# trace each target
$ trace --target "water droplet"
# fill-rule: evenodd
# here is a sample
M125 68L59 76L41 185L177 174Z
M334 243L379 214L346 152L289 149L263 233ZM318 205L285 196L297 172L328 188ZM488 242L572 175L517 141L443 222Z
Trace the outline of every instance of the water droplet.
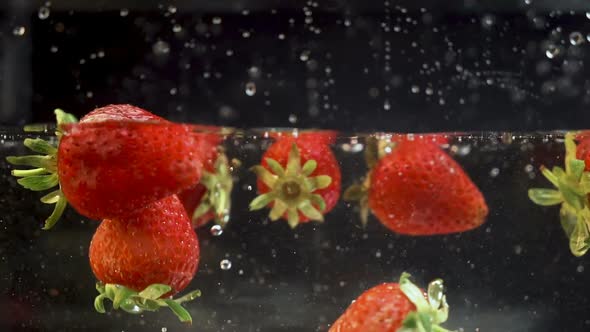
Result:
M300 60L305 62L306 61L310 60L309 59L310 52L306 50L307 51L303 51L300 55Z
M516 245L514 248L515 254L519 255L521 254L523 249L521 245Z
M26 30L27 29L23 26L18 26L13 29L13 34L16 36L23 36L25 34Z
M218 25L222 23L222 21L221 17L213 17L212 22L213 24Z
M576 270L578 273L582 273L584 270L584 266L582 265L578 265L580 266L577 266Z
M210 233L214 236L218 236L222 235L223 231L223 228L219 225L215 224L217 225L213 225L210 229Z
M105 54L105 52L103 51L98 51L97 55L98 55L99 58L104 58Z
M433 95L434 92L432 88L429 87L425 89L426 96L427 95Z
M171 88L170 91L170 95L176 95L177 93L177 88Z
M278 35L278 39L283 40L285 39L285 34L282 33Z
M254 82L247 82L245 86L245 91L246 95L250 96L254 96L256 93L256 86Z
M125 8L124 8L120 10L120 15L121 17L125 17L128 16L129 12L129 10Z
M176 13L177 12L177 8L174 6L170 5L168 8L168 12L172 14Z
M249 38L251 35L249 31L245 31L242 33L242 37L245 38Z
M258 67L254 66L253 66L248 69L248 73L251 78L258 78L260 75L260 69Z
M420 92L420 88L418 86L414 85L411 88L411 92L414 93L418 93Z
M500 171L499 168L496 167L491 169L489 174L490 174L491 177L495 177L498 176Z
M527 5L528 5L532 4L532 0L524 0L524 4Z
M50 15L50 9L47 7L43 6L39 8L38 15L39 19L43 20L47 19Z
M572 32L569 37L570 44L576 46L577 46L583 43L584 42L584 38L582 34L581 33L576 31L577 32Z
M175 24L172 29L174 33L180 33L182 31L182 27L180 26L181 25Z
M549 44L545 52L545 55L550 59L556 58L560 53L560 48L553 44Z
M288 120L291 124L295 124L297 121L297 116L294 114L290 114Z
M170 48L168 43L164 41L159 41L155 43L152 48L153 52L157 55L164 55L169 53L170 52Z
M161 330L161 332L167 332L167 327L162 327Z
M51 53L55 53L58 52L58 47L56 46L51 46L50 51Z
M227 259L223 259L220 263L220 268L223 270L227 270L231 269L232 265L231 261Z
M586 12L586 16L589 20L590 18L590 12Z
M495 23L495 18L493 15L487 14L489 15L484 15L481 20L481 23L484 28L491 28Z
M391 105L389 101L390 100L385 100L384 104L383 105L384 110L389 110L391 109Z

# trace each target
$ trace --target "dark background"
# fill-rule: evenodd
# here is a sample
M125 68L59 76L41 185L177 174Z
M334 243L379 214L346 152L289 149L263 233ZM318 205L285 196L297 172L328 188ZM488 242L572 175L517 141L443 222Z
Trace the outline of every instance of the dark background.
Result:
M590 30L584 1L391 1L388 8L383 1L282 1L52 1L48 18L38 17L43 2L1 1L0 91L0 124L12 126L52 120L52 110L58 106L80 116L105 103L132 103L174 120L243 127L290 126L336 128L345 131L535 130L587 127L590 84L586 79L589 42L571 45L570 34L580 32L584 40ZM39 230L50 210L37 201L41 195L23 190L8 173L5 155L26 153L15 129L1 132L0 161L0 293L0 331L164 331L295 331L324 331L361 292L378 283L395 280L404 269L412 273L421 285L438 276L445 278L452 314L447 326L468 331L502 332L589 331L590 324L588 257L573 258L557 219L557 208L540 208L527 201L526 189L547 184L535 169L561 163L562 144L551 137L486 133L451 139L456 151L472 152L453 154L486 197L491 212L486 224L474 231L455 235L417 238L392 234L373 218L366 229L360 228L354 207L341 202L322 224L308 224L291 231L285 223L269 223L264 211L249 213L246 205L255 196L253 175L244 166L235 187L232 220L222 236L214 238L206 227L197 230L203 251L198 274L189 288L201 288L203 297L188 305L195 321L193 328L180 325L167 311L135 317L112 311L100 316L91 308L95 280L88 265L87 249L97 222L85 220L70 209L51 233ZM259 162L264 145L248 136L227 141L228 153L248 166ZM366 171L360 154L344 153L339 145L334 147L343 170L343 187L351 184ZM231 270L220 270L220 260L232 260ZM245 91L248 82L256 85L256 93L249 97ZM554 44L553 59L545 54Z
M529 130L584 127L589 113L585 111L590 99L585 62L590 45L586 40L589 23L583 1L451 1L391 1L388 7L384 1L162 1L52 1L48 18L41 19L38 12L45 2L2 1L1 97L0 124L15 125L33 121L52 121L52 108L59 107L80 115L107 103L132 103L178 121L201 122L242 127L278 126L325 127L354 131ZM574 46L568 41L572 32L581 32L582 44ZM249 81L256 85L256 95L247 96L244 88ZM545 54L551 44L558 48L557 55L551 60ZM24 35L13 35L13 29L25 27Z

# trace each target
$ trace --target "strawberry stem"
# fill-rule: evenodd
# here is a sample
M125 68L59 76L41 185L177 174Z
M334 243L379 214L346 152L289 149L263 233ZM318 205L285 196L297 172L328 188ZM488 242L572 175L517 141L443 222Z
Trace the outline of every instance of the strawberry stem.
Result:
M204 171L200 181L207 189L206 193L202 197L201 201L193 213L192 220L195 221L210 211L213 211L215 223L223 227L229 222L231 203L231 194L233 186L233 179L227 157L224 153L220 153L214 164L214 173Z
M161 299L162 296L168 293L173 289L169 286L164 284L153 284L138 292L124 286L113 284L104 284L97 281L96 288L99 294L94 301L95 310L100 313L105 313L104 300L112 300L114 310L121 309L129 313L135 314L139 314L145 311L156 311L163 307L169 307L182 323L192 324L192 318L190 314L181 304L192 300L200 296L201 292L198 290L193 291L177 299L167 298Z
M9 156L5 159L10 163L17 166L22 166L35 167L32 169L15 169L11 171L12 176L19 177L17 181L22 187L34 191L43 191L51 189L59 185L59 180L57 170L57 156L58 148L54 143L38 138L34 139L26 138L23 143L28 149L40 155L13 156ZM63 213L67 205L67 201L61 190L58 189L44 196L40 201L46 204L55 204L54 210L46 220L43 229L47 230L54 226ZM55 113L57 121L57 128L56 135L58 139L62 136L61 126L68 123L73 123L77 121L73 115L66 113L60 109L56 109ZM37 126L26 126L24 131L43 131L47 128L36 125Z
M269 192L257 196L250 204L250 210L258 210L272 204L269 214L269 218L274 221L282 217L287 219L289 225L293 228L300 223L300 213L310 220L323 221L323 213L327 206L322 196L313 193L317 190L326 188L332 183L332 178L327 175L310 176L317 169L317 161L308 159L302 166L300 152L296 144L292 144L285 168L277 160L266 158L268 169L261 165L257 165L251 168L261 182L270 188Z
M570 132L565 135L565 170L557 166L551 170L541 165L541 172L556 189L533 188L528 191L529 198L537 205L544 206L561 205L560 214L560 221L565 233L569 240L569 246L572 254L579 257L585 254L590 248L590 205L588 201L588 195L590 192L590 172L585 171L585 162L576 158L576 152L577 148L574 138L576 133Z
M428 287L426 297L420 288L419 288L410 281L410 275L405 272L401 275L399 283L400 288L406 296L416 307L416 311L412 312L404 319L402 327L396 332L451 332L438 325L447 321L449 309L444 292L443 282L440 278L431 282Z

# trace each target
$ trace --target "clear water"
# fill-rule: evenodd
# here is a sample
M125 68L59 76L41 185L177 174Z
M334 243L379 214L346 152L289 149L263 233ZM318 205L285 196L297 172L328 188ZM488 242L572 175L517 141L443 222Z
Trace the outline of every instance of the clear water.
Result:
M394 234L372 217L366 228L361 227L356 207L341 201L323 223L308 223L291 230L285 222L269 223L266 210L249 212L247 205L256 196L255 177L247 168L257 163L270 142L263 134L265 130L244 131L223 141L229 157L241 160L242 165L236 173L231 220L220 236L209 224L197 230L201 246L201 262L196 276L187 289L202 289L202 297L187 305L194 322L192 327L182 325L169 311L132 315L110 309L106 315L97 314L92 306L95 280L88 263L88 245L98 223L82 218L70 208L53 230L41 231L42 222L50 211L38 201L40 194L22 190L10 175L4 156L27 153L21 142L25 136L17 129L4 128L0 135L0 187L4 189L0 201L0 259L2 325L9 330L25 331L327 331L330 325L359 294L378 283L396 281L402 271L409 271L421 286L438 277L444 278L451 311L446 327L463 331L585 331L590 329L587 274L590 269L587 258L576 258L570 254L567 240L559 224L558 209L536 207L527 197L527 188L549 186L538 170L540 165L561 165L564 152L562 132L506 133L491 132L449 133L449 144L441 147L462 166L485 196L490 212L486 224L466 233L441 236L417 237ZM366 134L341 133L332 148L341 166L343 189L352 184L366 172L363 151Z

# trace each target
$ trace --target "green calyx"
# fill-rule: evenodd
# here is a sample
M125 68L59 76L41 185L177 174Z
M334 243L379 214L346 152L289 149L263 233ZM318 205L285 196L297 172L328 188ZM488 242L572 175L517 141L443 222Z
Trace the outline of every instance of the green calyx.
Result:
M561 205L560 214L561 224L569 240L569 244L572 254L579 257L585 254L590 247L590 206L588 200L588 194L590 194L590 172L585 172L585 162L576 158L576 151L577 147L574 141L575 133L568 133L565 137L566 156L565 157L565 170L560 167L554 167L550 170L541 166L541 173L553 184L556 189L533 188L528 191L529 198L537 205L546 206Z
M288 157L286 168L282 167L276 160L269 158L265 159L271 171L260 165L250 168L265 185L269 187L270 191L255 198L250 204L250 210L259 210L272 203L272 208L269 214L270 219L274 222L286 214L288 223L293 229L300 223L300 213L311 220L323 221L323 213L327 206L322 196L313 192L317 190L326 188L331 184L332 180L330 176L326 175L310 176L317 169L317 161L308 159L302 166L299 149L293 144Z
M394 148L395 144L385 139L380 139L374 136L371 136L366 139L364 155L367 166L369 170L366 176L362 179L360 183L356 183L346 189L343 195L344 201L357 203L359 208L361 222L364 228L367 224L370 211L368 200L369 189L371 180L371 174L372 170L381 158L382 158Z
M227 157L224 153L220 153L214 165L214 173L204 172L201 178L201 183L208 189L193 214L192 219L196 220L208 213L213 210L215 223L223 227L228 223L230 214L231 202L231 194L233 186L233 179Z
M17 182L25 188L34 191L43 191L51 189L59 185L59 180L57 172L57 146L54 142L50 142L39 138L33 139L28 138L24 140L24 145L32 151L40 154L37 155L15 156L10 156L5 159L12 165L33 167L29 169L15 169L11 171L12 175L19 178ZM42 203L55 205L54 209L50 216L46 219L43 229L46 230L52 228L62 215L67 205L67 200L59 188L40 198ZM78 122L74 116L56 108L55 113L57 121L57 128L56 135L58 139L62 136L61 125L69 123L73 123ZM46 130L42 126L25 126L25 132L36 132Z
M399 284L401 290L406 296L416 307L416 311L410 312L403 321L402 326L397 332L451 332L439 325L443 323L448 319L449 308L444 293L443 281L439 278L431 282L428 287L426 297L422 291L410 281L410 274L403 272L400 278Z
M123 286L115 284L104 284L97 281L96 288L99 294L94 301L95 310L100 313L105 313L104 300L107 299L113 302L113 310L121 309L129 313L135 314L139 314L145 311L156 311L162 307L169 307L182 323L192 324L192 318L190 314L182 305L182 303L190 301L200 296L201 294L200 290L193 291L177 299L167 298L161 299L160 297L166 294L172 290L170 286L162 284L153 284L138 292Z

